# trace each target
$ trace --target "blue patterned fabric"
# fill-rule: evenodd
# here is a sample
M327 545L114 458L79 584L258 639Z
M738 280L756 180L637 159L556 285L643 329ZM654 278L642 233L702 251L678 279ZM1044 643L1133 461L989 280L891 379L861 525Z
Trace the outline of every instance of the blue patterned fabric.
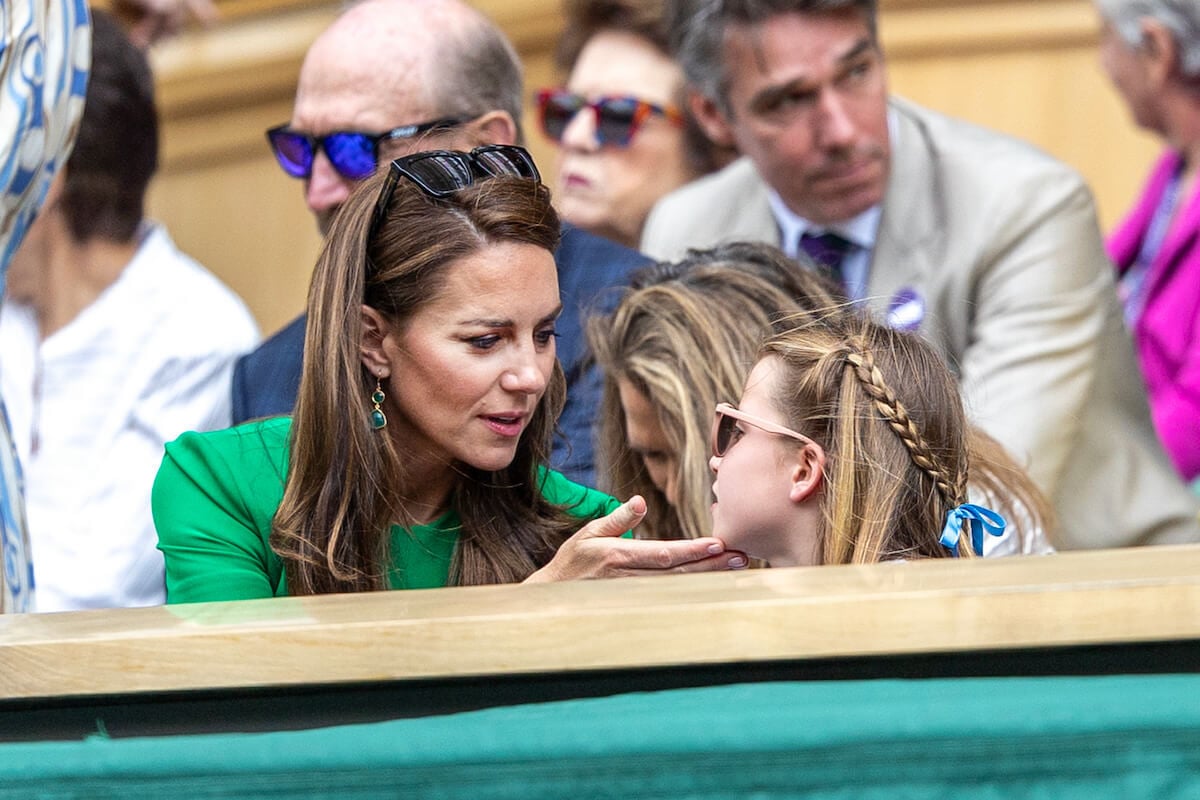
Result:
M90 56L90 30L85 0L0 0L0 294L3 290L7 268L46 195L51 180L67 156L83 107ZM3 551L3 570L0 574L0 611L30 611L33 607L33 576L21 494L21 475L2 402L0 402L0 521L0 545Z

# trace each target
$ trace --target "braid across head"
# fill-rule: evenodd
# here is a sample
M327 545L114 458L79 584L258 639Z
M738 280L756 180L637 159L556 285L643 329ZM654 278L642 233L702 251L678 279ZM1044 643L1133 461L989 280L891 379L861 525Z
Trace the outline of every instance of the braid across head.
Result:
M826 473L821 538L825 563L863 563L895 558L943 557L951 554L938 543L949 511L965 500L967 476L967 426L956 381L940 357L921 338L858 319L804 325L769 338L761 354L781 359L776 400L792 428L811 437L826 450Z
M965 493L965 469L957 470L960 474L951 476L939 457L935 454L923 437L917 425L907 412L904 405L890 388L869 351L862 350L848 352L846 359L863 389L872 399L876 408L910 453L914 464L933 480L944 501L950 506L958 505L963 501Z

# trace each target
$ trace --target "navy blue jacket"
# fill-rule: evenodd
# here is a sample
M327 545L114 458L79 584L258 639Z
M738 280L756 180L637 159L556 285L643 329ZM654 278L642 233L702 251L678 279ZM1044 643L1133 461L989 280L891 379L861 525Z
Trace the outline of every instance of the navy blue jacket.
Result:
M573 480L587 486L595 486L593 426L599 414L603 375L587 362L584 324L590 311L610 311L631 272L649 262L644 255L577 228L565 224L562 240L555 254L563 311L557 323L557 353L567 378L568 400L559 421L560 434L553 443L552 466ZM233 423L292 412L299 389L306 322L303 314L235 363L232 386Z

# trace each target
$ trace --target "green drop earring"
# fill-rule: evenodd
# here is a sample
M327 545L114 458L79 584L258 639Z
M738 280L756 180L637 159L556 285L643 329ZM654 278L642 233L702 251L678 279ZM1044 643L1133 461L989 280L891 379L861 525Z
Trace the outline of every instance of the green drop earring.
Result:
M374 408L370 413L371 424L374 430L380 430L387 426L387 420L381 406L385 399L385 394L382 388L381 381L381 377L377 381L376 388L369 398Z

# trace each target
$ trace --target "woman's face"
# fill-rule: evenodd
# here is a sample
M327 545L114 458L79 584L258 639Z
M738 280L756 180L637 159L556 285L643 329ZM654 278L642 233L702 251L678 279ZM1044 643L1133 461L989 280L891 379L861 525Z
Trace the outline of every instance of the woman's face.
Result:
M560 146L555 204L564 219L585 229L630 246L637 246L645 220L653 204L661 197L694 177L686 159L683 128L660 115L649 116L624 149L613 145L601 147L595 139L595 114L586 107L567 125ZM664 107L676 104L684 80L681 68L642 37L623 32L603 31L593 36L584 47L569 77L566 89L593 101L602 97L629 96Z
M382 344L391 372L385 383L388 428L401 450L433 469L461 462L488 472L504 468L513 461L519 441L547 387L555 362L554 323L561 309L555 263L549 251L531 244L503 242L489 245L447 267L445 287L403 324L388 333Z
M678 502L678 453L671 447L655 410L649 399L627 379L621 377L618 381L619 394L625 420L625 432L628 448L641 459L649 478L673 508Z
M749 556L765 559L774 567L817 564L816 529L806 529L791 494L802 444L790 438L769 433L739 420L736 425L740 435L721 457L713 456L709 463L714 473L713 535L723 540L728 548L743 551ZM774 403L781 364L776 356L768 356L758 362L750 373L738 408L748 414L787 427L787 419Z

